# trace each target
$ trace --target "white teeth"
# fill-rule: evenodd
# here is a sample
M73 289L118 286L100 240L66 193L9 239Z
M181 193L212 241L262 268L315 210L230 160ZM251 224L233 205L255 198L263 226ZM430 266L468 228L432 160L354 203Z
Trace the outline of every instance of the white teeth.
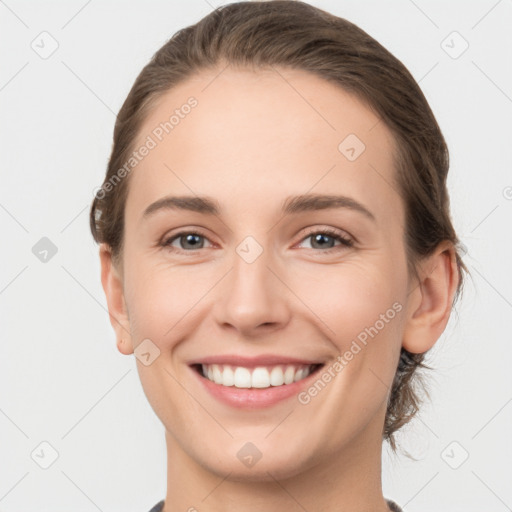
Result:
M270 374L270 384L273 386L279 386L284 384L284 377L282 369L280 366L278 366L273 368Z
M213 376L214 382L218 384L222 384L223 379L221 370L220 369L218 365L213 365Z
M291 384L293 381L294 383L295 368L292 366L288 366L284 374L284 384Z
M258 388L268 388L270 385L270 377L269 373L267 369L262 367L258 367L253 370L252 374L251 387Z
M236 367L234 374L234 386L238 388L251 388L251 372L247 368L241 367Z
M270 368L264 367L257 367L252 370L244 367L233 367L229 365L206 365L202 364L202 374L211 381L224 386L233 386L239 388L268 388L272 386L276 386L287 385L305 378L310 374L314 365L300 366L288 365L285 367L279 365Z
M233 386L234 384L234 373L230 366L225 366L222 372L222 385L227 386Z

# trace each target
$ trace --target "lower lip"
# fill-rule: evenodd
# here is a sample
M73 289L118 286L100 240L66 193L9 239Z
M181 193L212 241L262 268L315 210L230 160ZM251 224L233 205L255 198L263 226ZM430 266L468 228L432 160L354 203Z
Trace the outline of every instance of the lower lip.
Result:
M217 384L204 377L193 368L191 368L193 372L207 391L220 401L231 406L239 408L251 408L249 409L269 407L298 394L303 388L309 386L313 378L316 378L321 366L305 378L287 385L276 386L272 386L268 388L238 388L234 386L225 386Z

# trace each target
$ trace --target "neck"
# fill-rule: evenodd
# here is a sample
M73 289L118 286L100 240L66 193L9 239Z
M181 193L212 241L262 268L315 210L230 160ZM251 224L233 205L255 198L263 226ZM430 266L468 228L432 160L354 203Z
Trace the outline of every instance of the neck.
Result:
M319 460L311 461L307 468L291 476L281 472L269 470L259 475L258 480L236 479L234 471L223 474L216 473L202 466L185 452L173 436L167 431L166 435L168 468L167 494L162 512L186 511L193 512L206 510L210 512L257 512L263 510L270 512L301 512L320 509L325 512L390 512L382 493L381 480L382 423L378 417L377 422L370 422L366 430L346 444L343 449Z

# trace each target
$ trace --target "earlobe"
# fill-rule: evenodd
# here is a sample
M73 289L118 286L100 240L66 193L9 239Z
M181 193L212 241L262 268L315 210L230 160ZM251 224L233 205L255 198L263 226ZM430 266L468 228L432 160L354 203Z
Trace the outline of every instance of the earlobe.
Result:
M429 350L437 341L445 329L449 319L458 282L459 276L456 260L455 250L452 243L447 241L440 244L434 253L426 259L420 271L420 282L415 285L415 289L410 293L407 312L408 316L403 337L402 346L411 353L423 353Z
M110 321L116 336L116 344L119 351L123 354L128 355L133 353L133 346L130 334L130 325L124 297L122 278L118 270L113 263L110 247L103 242L100 246L101 282L106 297Z

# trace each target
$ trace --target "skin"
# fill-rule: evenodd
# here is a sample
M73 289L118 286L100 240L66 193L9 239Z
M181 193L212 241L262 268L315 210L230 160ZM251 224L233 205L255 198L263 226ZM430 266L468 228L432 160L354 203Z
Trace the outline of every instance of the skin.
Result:
M388 511L381 488L382 431L387 401L402 346L416 354L432 348L448 322L458 277L453 246L445 242L419 266L420 282L407 275L404 239L404 206L394 183L393 136L382 121L356 98L332 84L302 71L281 69L252 71L220 68L202 72L167 92L152 109L138 136L139 144L192 95L199 103L131 172L126 208L122 265L113 265L108 245L100 246L103 286L120 353L129 354L146 338L159 348L161 354L148 367L136 360L141 382L148 400L165 427L168 453L168 485L164 511L207 510L212 512L305 510ZM259 355L276 354L325 361L328 366L348 350L357 335L377 321L396 302L403 307L321 392L304 406L294 397L262 410L236 409L218 401L204 389L186 362L215 354ZM364 205L375 216L375 222L355 210L336 208L282 215L280 208L286 198L307 193L348 195ZM219 202L220 215L166 209L144 219L142 214L149 205L169 194L208 196ZM347 134L356 134L367 149L352 163L337 148ZM261 255L249 265L235 249L249 235L264 249ZM263 455L253 467L245 467L236 454L247 441L253 443ZM320 246L311 235L328 227L355 241L351 248L331 238ZM167 247L158 244L181 232L202 231L194 250L179 236Z

